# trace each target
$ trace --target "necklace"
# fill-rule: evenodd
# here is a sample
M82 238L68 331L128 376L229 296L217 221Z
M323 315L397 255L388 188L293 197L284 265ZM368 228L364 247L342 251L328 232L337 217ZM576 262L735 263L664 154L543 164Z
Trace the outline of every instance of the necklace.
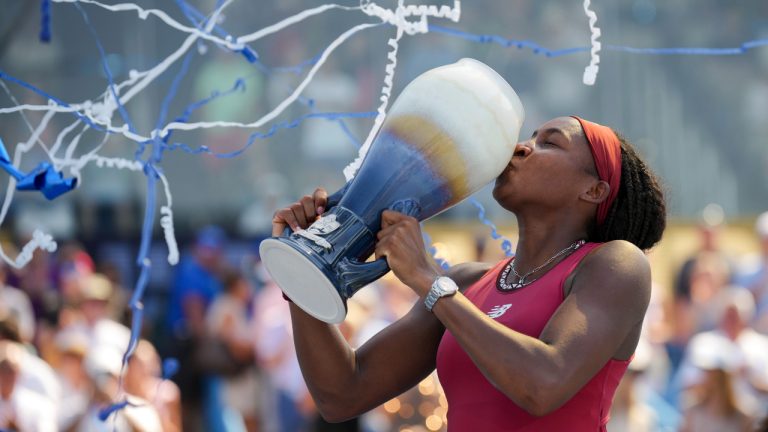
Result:
M571 244L567 247L558 252L542 264L522 275L519 274L514 265L514 259L507 264L501 273L498 284L500 289L503 291L507 291L516 290L526 286L538 279L538 278L531 281L527 281L527 278L545 267L564 254L572 252L578 249L585 244L585 240L581 239ZM510 272L519 279L517 282L511 284L507 282L507 278Z

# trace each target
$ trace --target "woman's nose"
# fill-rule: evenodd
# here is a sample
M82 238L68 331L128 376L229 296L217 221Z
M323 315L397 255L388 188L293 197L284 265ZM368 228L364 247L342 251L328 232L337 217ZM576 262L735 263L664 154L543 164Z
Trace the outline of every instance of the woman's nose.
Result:
M516 144L514 151L513 156L522 157L526 157L530 154L532 150L530 146L530 141L524 141Z

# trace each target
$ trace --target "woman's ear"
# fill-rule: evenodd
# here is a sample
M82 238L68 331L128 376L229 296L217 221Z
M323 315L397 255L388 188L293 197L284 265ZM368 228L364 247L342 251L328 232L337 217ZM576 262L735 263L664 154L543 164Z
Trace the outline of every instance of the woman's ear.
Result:
M589 188L580 195L580 199L590 203L597 204L601 203L608 198L610 191L610 185L606 181L600 180L591 185Z

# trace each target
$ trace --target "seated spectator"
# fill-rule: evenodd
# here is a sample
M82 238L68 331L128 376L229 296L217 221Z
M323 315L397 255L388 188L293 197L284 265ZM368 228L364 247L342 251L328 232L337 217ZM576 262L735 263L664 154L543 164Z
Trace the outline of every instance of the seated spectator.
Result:
M103 346L89 350L85 360L85 369L93 385L94 391L90 400L88 410L79 422L76 430L80 432L147 432L162 431L162 424L157 411L149 401L129 393L121 395L119 391L119 378L122 366L122 353L108 346ZM106 411L115 404L119 405L120 409ZM103 419L102 413L108 414Z
M53 432L57 430L56 421L56 409L53 403L45 397L27 388L20 383L21 368L25 358L24 349L18 344L0 340L0 430L10 430L22 432Z
M679 380L684 388L694 388L707 379L718 380L722 378L705 372L713 368L702 367L702 362L706 367L710 363L728 361L732 367L725 372L739 371L735 376L726 378L733 383L740 408L752 415L762 415L768 403L768 337L753 330L748 325L755 313L754 299L749 292L743 288L730 288L720 298L721 310L718 316L720 320L716 330L696 335L689 344L685 360L679 372Z
M170 380L164 380L161 375L161 368L160 359L153 345L145 340L141 340L129 361L124 378L125 389L128 393L150 401L159 414L163 428L163 432L174 432L181 431L181 407L180 392L178 386Z
M35 320L34 313L30 299L26 293L16 288L6 284L7 274L7 265L0 259L0 314L8 314L13 316L18 325L18 329L21 342L28 344L32 343L35 335Z
M55 338L55 345L58 350L56 372L62 388L62 396L59 401L58 420L59 430L66 431L74 430L78 422L87 411L91 395L93 391L91 383L86 373L84 365L84 358L88 350L88 337L82 332L71 330L58 332Z
M716 355L709 359L701 358L696 360L695 364L703 373L701 381L696 385L695 394L692 404L684 410L684 420L680 432L748 432L752 431L752 420L739 405L735 396L733 383L734 365L727 360L718 359Z
M760 245L760 254L750 258L741 263L736 279L737 284L746 288L754 295L757 306L757 310L755 322L755 328L765 334L768 334L768 211L758 217L755 225L755 229Z
M652 360L652 346L642 338L638 345L635 355L619 385L615 394L609 422L606 430L622 432L653 432L658 430L658 426L656 413L640 399L639 380L643 374L648 368Z
M225 404L234 409L241 415L248 431L255 431L259 429L260 391L260 375L255 364L254 347L255 343L249 311L252 300L252 290L248 281L237 272L230 272L224 278L224 292L217 296L211 305L206 316L206 325L209 336L220 343L220 347L227 352L226 358L232 363L232 374L224 376L223 393ZM216 347L208 347L209 350Z
M94 273L86 276L80 277L77 282L80 301L79 308L69 311L76 315L72 317L71 322L65 324L64 328L73 331L81 331L88 339L89 347L95 347L108 346L120 352L124 352L127 348L130 338L130 330L123 325L109 318L110 313L109 300L113 293L113 287L109 279L98 273Z

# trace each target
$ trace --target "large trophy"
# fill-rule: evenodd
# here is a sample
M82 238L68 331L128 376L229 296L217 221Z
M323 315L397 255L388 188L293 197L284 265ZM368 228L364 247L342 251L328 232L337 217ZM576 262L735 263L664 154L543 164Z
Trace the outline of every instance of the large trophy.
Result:
M472 59L463 59L456 63L436 68L419 76L404 89L391 108L356 176L340 191L329 198L329 209L307 229L265 240L260 245L261 259L272 278L294 303L313 316L328 323L341 323L346 315L346 302L356 291L386 274L389 268L384 258L366 262L375 249L376 235L381 225L381 212L386 209L396 210L423 221L455 205L500 175L512 157L524 116L524 110L516 93L505 80L487 65Z

